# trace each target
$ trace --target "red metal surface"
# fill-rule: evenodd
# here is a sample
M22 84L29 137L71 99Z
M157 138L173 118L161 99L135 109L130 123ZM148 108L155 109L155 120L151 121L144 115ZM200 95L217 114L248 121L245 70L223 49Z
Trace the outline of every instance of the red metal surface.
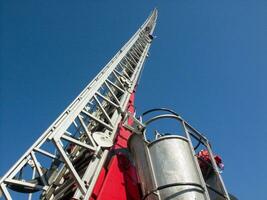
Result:
M90 200L98 199L97 198L98 196L100 191L105 179L106 175L106 169L104 168L102 168L97 181L92 194L90 198Z
M127 149L127 142L131 134L131 132L125 129L121 124L118 129L118 132L115 144L111 150L114 154L105 170L104 168L103 168L98 179L92 195L89 200L141 200L141 193L140 188L137 177L136 170L128 158L127 152L126 147ZM133 91L128 104L128 112L133 113L135 112L134 105L134 100L135 96ZM131 119L129 119L128 123L132 123Z

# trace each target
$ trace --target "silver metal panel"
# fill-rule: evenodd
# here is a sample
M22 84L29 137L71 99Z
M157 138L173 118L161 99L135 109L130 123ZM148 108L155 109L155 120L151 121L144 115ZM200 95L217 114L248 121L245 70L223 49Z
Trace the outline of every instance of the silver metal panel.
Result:
M164 136L152 142L148 147L151 160L156 179L156 183L158 187L170 184L189 183L193 183L198 184L202 186L200 175L198 172L197 167L194 161L194 157L192 154L188 140L186 138L179 136ZM184 200L206 200L209 198L206 198L203 189L199 187L191 185L180 185L176 186L168 187L159 191L161 199Z
M213 190L209 188L208 187L208 192L211 199L212 200L225 200L226 198L227 197L223 196L224 192L224 190L219 178L213 173L206 181L207 184L214 189L215 190ZM218 192L215 192L216 191ZM219 194L220 193L222 194Z
M128 142L128 146L133 157L135 162L135 165L137 170L138 176L141 186L142 191L144 195L147 194L155 188L157 187L154 181L153 180L153 172L149 161L148 150L147 145L142 136L140 135L133 134L130 138ZM157 196L153 195L149 195L148 200L158 200Z

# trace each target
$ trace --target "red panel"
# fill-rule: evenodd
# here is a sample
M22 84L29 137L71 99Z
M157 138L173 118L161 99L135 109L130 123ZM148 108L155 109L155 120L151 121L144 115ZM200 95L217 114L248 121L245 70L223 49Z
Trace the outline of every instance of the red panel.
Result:
M125 184L124 180L123 175L120 170L118 166L118 159L116 155L111 161L108 173L99 195L97 199L106 200L110 199L119 200L126 200L127 198L127 196L125 188Z
M106 170L103 168L102 168L97 181L92 194L90 198L90 200L95 200L98 196L101 189L104 181L105 179L106 174Z
M140 185L139 185L135 167L133 166L126 156L122 154L119 154L117 155L119 163L119 167L124 176L125 188L128 200L139 200L141 199L140 192Z

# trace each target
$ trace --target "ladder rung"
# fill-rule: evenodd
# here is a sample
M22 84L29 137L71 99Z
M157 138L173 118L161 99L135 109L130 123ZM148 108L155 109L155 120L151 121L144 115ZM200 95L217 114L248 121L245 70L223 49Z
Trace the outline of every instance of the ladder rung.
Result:
M115 69L114 71L116 75L114 76L117 76L117 74L122 77L128 80L129 81L130 81L130 77L126 74L122 74ZM125 77L126 76L128 77Z
M44 186L38 185L39 184L30 183L26 181L23 181L12 179L7 178L5 181L5 183L7 183L12 184L25 186L33 189L38 189L39 191L39 189L43 190L45 189Z
M109 99L104 96L98 92L95 94L99 96L112 105L117 108L121 107L120 106Z
M75 139L71 137L66 135L62 135L61 138L77 145L85 148L91 150L95 151L96 149L93 147L80 141Z
M86 191L86 190L85 186L79 175L72 164L65 152L61 145L58 141L53 140L53 141L57 148L61 156L69 170L72 175L76 181L76 184L77 182L79 188L84 195Z
M124 68L124 67L128 69L131 73L134 73L134 69L129 65L128 67L127 64L125 64L119 63L120 67ZM126 60L126 62L127 62L127 61Z
M98 104L100 108L104 114L109 123L112 125L111 119L110 118L108 114L107 113L98 99L96 95L94 95L94 98Z
M132 55L130 51L129 51L127 55L129 56L129 60L131 57L131 61L136 65L137 65L137 63Z
M86 133L92 144L95 149L96 145L96 144L93 139L90 133L83 120L80 114L79 113L78 118L82 126Z
M88 112L84 110L82 112L88 116L95 121L106 127L108 130L112 131L113 129L113 127L112 127L101 120L94 116Z
M37 174L38 172L40 179L41 177L41 180L44 185L48 185L46 180L44 179L44 175L40 167L40 166L39 162L38 162L34 152L33 151L30 153L33 161L37 170Z
M106 82L107 82L117 89L123 93L126 91L124 90L109 80L107 78Z
M106 81L104 82L108 89L110 93L118 105L120 104L120 102L116 95L114 93L110 86L108 85Z
M125 57L127 61L132 68L133 66L135 70L136 64L129 58L130 57L126 55L126 57Z
M58 157L46 151L39 148L34 148L34 151L42 154L53 159L60 160L61 161Z
M122 74L121 74L115 69L114 68L113 72L112 72L115 77L121 86L121 87L125 89L124 87L125 87L118 76L118 75L125 78Z

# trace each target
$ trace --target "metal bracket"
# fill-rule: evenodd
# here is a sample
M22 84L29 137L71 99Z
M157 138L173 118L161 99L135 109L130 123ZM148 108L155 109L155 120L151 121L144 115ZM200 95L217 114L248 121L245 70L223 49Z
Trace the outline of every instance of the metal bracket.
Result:
M144 128L145 130L145 125L132 114L128 112L124 112L123 126L125 128L131 131L136 134L140 134L139 135L143 134Z

